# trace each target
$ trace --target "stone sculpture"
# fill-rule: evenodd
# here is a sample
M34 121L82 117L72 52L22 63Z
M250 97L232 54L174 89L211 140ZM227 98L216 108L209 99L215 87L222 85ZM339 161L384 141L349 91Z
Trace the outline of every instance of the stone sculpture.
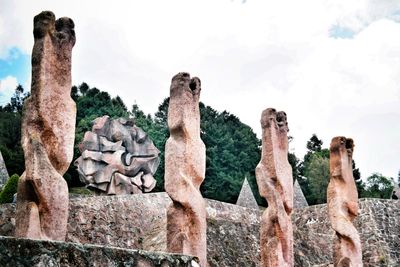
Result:
M237 200L236 205L242 206L243 207L255 209L259 209L258 205L250 186L246 177L245 177L239 196Z
M294 209L308 207L308 203L299 184L297 179L296 178L294 185L294 194L293 205Z
M360 238L356 228L354 227L353 222L358 213L358 195L356 186L352 172L352 157L354 144L352 139L341 136L332 138L330 146L330 180L327 192L328 212L332 227L336 233L336 237L334 247L334 266L353 266L355 267L362 266L362 254Z
M153 176L155 173L160 162L158 155L159 151L145 132L134 124L134 119L110 119L108 115L95 119L95 120L91 131L86 132L83 140L79 146L82 155L74 163L77 168L80 179L83 183L87 184L88 188L95 190L99 194L113 195L124 194L133 194L145 192L149 192L156 186L156 181Z
M262 216L260 230L260 238L261 266L279 267L293 266L294 262L293 255L293 234L291 218L291 214L293 207L293 185L292 170L288 160L288 136L287 138L288 127L286 113L282 111L278 112L275 109L269 108L262 112L261 120L262 132L262 151L261 160L256 169L256 177L260 195L266 199L268 203L268 207L264 212Z
M165 148L165 190L171 198L173 202L168 208L167 215L167 247L170 252L187 254L199 257L201 266L207 266L206 253L206 213L205 202L199 190L205 176L205 146L200 137L200 123L199 100L201 88L200 79L196 78L191 79L189 73L179 73L173 77L170 89L170 96L168 114L168 123L170 135Z
M31 96L25 101L22 122L22 136L21 141L24 152L25 164L25 171L19 180L18 189L16 224L16 237L40 239L65 240L68 215L68 188L63 176L72 161L75 132L76 106L70 95L71 89L71 54L75 41L74 22L69 18L61 18L55 21L55 15L49 11L45 11L34 17L34 44L32 54L32 73Z
M8 173L4 160L2 156L1 151L0 152L0 191L2 188L6 183L9 177Z

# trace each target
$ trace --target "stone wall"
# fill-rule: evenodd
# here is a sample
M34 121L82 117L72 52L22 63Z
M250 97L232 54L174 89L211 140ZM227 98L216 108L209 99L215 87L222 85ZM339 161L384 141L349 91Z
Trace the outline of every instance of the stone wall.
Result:
M190 256L156 252L150 252L94 245L84 245L73 243L25 239L21 239L9 237L0 237L0 266L7 267L23 266L30 267L39 266L82 267L89 266L127 266L150 267L198 267L198 259Z
M170 201L166 193L153 193L152 194L121 196L101 196L71 199L67 241L82 243L87 243L153 251L166 251L166 208ZM208 227L207 231L208 255L209 266L258 266L259 258L259 221L260 211L207 199ZM363 247L363 259L365 266L397 266L400 261L400 200L362 199L360 203L360 213L355 224L360 233ZM330 263L332 259L332 247L333 234L327 216L326 205L318 205L295 210L292 215L294 227L295 259L295 266L310 266ZM14 215L14 204L0 205L0 235L13 236L15 224Z

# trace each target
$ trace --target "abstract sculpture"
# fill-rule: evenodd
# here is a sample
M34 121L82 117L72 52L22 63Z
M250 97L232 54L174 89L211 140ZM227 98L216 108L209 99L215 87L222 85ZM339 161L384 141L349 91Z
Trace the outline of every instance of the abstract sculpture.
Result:
M362 266L362 255L360 239L358 232L352 223L358 213L358 194L352 172L352 157L354 144L352 139L346 138L341 136L333 138L330 147L330 180L327 191L328 211L332 227L336 233L336 238L334 248L334 266L352 266L357 267Z
M75 131L76 107L74 102L70 96L71 88L71 53L75 43L74 22L68 18L61 18L56 21L53 12L45 11L34 17L34 44L32 54L32 75L31 96L25 101L22 122L22 137L21 141L24 152L25 162L25 171L19 181L18 189L16 223L16 237L40 239L65 240L67 225L69 200L68 195L68 188L63 176L67 170L73 157L73 150Z
M261 267L280 267L293 266L293 233L291 220L290 216L293 208L293 185L292 170L288 160L288 139L287 135L288 129L286 114L282 111L278 112L274 109L270 108L263 111L261 116L262 136L262 151L261 160L256 169L256 177L260 195L266 199L268 203L268 207L262 216L260 230Z
M156 181L153 176L156 171L160 161L158 156L159 151L144 131L135 125L133 119L111 119L106 115L95 120L91 131L86 132L83 140L79 147L82 154L74 163L77 166L80 179L83 183L87 184L89 189L94 189L97 193L110 195L121 194L133 194L145 192L149 192L156 186Z
M199 190L205 176L205 146L200 137L200 123L199 100L201 88L201 84L198 78L190 78L189 73L179 73L173 77L170 90L170 96L168 114L168 123L170 135L165 148L165 190L171 198L173 202L168 208L167 215L167 247L169 252L188 254L197 256L200 260L201 266L207 266L206 253L206 212L204 200Z

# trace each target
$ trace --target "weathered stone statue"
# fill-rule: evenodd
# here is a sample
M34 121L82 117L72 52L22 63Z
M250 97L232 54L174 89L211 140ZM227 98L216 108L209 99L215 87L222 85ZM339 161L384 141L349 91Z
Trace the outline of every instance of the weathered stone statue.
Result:
M293 234L291 218L291 214L293 207L293 185L292 170L288 160L288 136L287 138L288 127L286 113L282 111L278 112L275 109L269 108L262 112L261 120L262 132L262 154L260 163L256 166L256 177L260 195L266 199L268 203L268 207L262 216L260 230L261 267L285 267L294 265L293 252Z
M106 115L95 120L91 131L86 132L83 140L79 146L82 155L74 163L77 168L81 181L100 194L112 195L125 194L133 194L145 192L149 192L156 186L156 181L153 176L156 171L160 161L158 156L159 152L145 132L134 124L134 119L111 119Z
M71 88L71 54L75 41L74 22L68 18L61 18L55 21L55 15L49 11L45 11L34 17L34 44L32 54L32 75L31 96L25 101L22 122L22 137L21 141L24 152L25 162L25 171L19 181L17 203L16 228L16 236L38 239L64 240L66 235L68 214L68 187L62 176L67 170L73 157L73 150L75 131L76 107L74 102L70 96Z
M354 227L353 222L358 213L358 194L352 172L352 157L354 144L352 139L339 136L332 139L330 147L330 180L327 191L328 211L332 227L336 232L336 238L334 248L334 266L342 267L343 266L352 266L357 267L362 266L362 254L360 238L356 228Z
M1 150L0 153L0 191L6 183L9 177L7 169L5 165L5 163L1 153Z
M169 207L167 213L167 247L170 252L187 254L198 256L200 260L201 266L207 266L206 253L206 214L205 203L199 190L205 176L205 146L200 137L200 123L199 100L201 88L201 84L198 78L190 78L189 73L179 73L173 77L170 92L170 96L168 114L168 123L170 135L165 148L165 190L171 198L173 202Z

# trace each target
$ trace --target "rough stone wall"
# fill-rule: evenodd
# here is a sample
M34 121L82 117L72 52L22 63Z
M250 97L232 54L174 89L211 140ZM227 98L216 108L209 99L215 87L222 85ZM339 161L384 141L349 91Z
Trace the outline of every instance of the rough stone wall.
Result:
M154 251L166 251L166 207L171 203L166 193L152 193L152 194L121 196L103 196L70 199L70 214L68 228L67 241L73 242L88 243ZM212 200L207 200L207 229L208 261L211 266L258 266L259 258L259 221L260 211ZM355 226L359 230L363 248L363 258L364 266L400 266L400 200L362 199L360 203L360 213L355 222ZM332 263L332 244L334 233L330 226L327 215L326 205L318 205L294 210L292 215L294 234L295 266L311 266ZM0 235L9 236L14 235L15 221L15 204L0 205Z
M161 267L194 267L198 266L198 259L191 256L154 252L150 252L109 247L92 245L84 245L73 243L60 242L14 238L8 237L0 237L0 266L6 267L25 266L49 266L74 267L97 266L116 266Z
M400 217L400 200L370 199L361 199L359 202L359 214L354 223L360 235L362 247L364 267L383 266L400 266L400 227L399 223ZM315 205L307 208L299 209L294 211L293 218L295 246L295 266L310 266L332 262L333 251L332 246L334 238L334 232L331 227L327 214L327 209L326 205Z

